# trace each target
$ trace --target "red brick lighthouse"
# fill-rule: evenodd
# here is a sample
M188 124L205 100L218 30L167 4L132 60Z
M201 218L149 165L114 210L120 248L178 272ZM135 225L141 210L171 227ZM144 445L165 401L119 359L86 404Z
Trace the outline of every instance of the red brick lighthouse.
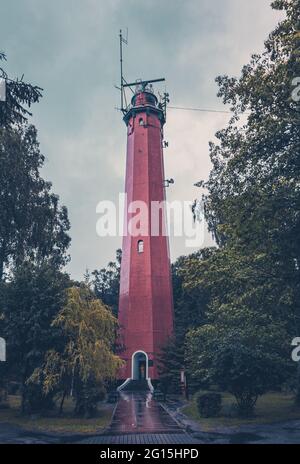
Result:
M135 91L129 107L124 110L124 118L127 128L127 150L125 192L127 196L122 254L119 308L120 340L124 350L120 354L126 363L120 374L120 378L124 380L153 380L158 379L157 355L173 332L173 306L168 237L166 231L165 190L163 151L163 127L165 123L165 102L159 102L149 83L144 81L135 85ZM137 212L140 203L134 202L141 202L148 207L142 215L143 226L139 232L131 233L130 224ZM156 214L159 208L160 214Z

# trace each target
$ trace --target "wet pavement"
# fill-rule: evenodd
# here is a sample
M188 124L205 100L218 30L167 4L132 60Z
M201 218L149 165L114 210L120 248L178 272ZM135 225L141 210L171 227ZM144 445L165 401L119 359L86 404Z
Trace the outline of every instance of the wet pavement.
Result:
M188 435L169 414L152 396L151 392L121 392L119 400L116 407L111 425L105 434L85 440L81 443L100 444L192 444L201 443L200 441Z
M200 424L193 421L182 414L176 404L168 406L168 411L159 403L153 399L150 392L125 392L120 395L111 424L106 433L87 437L73 435L53 434L31 432L12 425L0 423L0 443L29 444L60 443L117 444L210 444L293 444L300 444L300 420L290 421L285 423L258 425L245 425L237 427L217 427L209 432L203 430Z
M106 444L222 444L266 444L287 443L291 444L300 443L300 421L292 421L287 423L264 425L246 425L238 427L219 427L209 432L203 430L200 424L193 421L181 413L176 404L166 409L152 398L151 392L130 393L125 391L120 397L111 425L105 434L87 439L81 443Z
M152 398L152 394L149 392L125 392L120 394L120 396L109 431L110 435L145 433L180 433L182 430L175 421L163 408L159 403Z
M77 443L88 444L189 444L202 443L197 439L192 437L185 432L171 416L158 402L154 400L151 393L142 391L144 392L126 392L120 394L119 400L116 406L111 424L106 433L88 437L69 435L32 432L10 424L0 424L0 443L23 444Z
M167 410L152 398L151 392L131 393L122 393L117 405L111 426L104 435L85 440L86 443L105 444L150 444L154 443L179 444L272 444L300 444L300 421L292 421L285 423L258 425L245 425L237 427L219 427L209 432L203 430L200 424L195 422L183 415L175 405Z

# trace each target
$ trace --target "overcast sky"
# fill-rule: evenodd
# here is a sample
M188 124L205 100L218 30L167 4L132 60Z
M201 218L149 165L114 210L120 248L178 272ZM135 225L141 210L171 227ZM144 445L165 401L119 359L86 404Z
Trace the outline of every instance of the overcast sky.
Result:
M33 110L42 152L47 156L43 175L53 182L53 190L60 195L61 202L68 207L71 226L72 245L70 251L72 260L67 269L74 278L81 278L87 267L90 271L104 266L114 258L115 251L121 244L121 238L101 238L96 236L96 204L102 200L117 201L118 195L124 188L126 144L126 130L120 114L115 108L119 103L119 95L114 86L119 80L119 66L118 33L120 28L129 29L129 44L125 51L125 75L127 79L166 77L172 105L179 106L224 109L216 96L217 88L214 79L219 74L239 75L241 67L248 62L251 54L262 51L264 40L280 19L280 13L271 10L269 0L0 0L0 47L8 56L8 71L12 77L25 75L25 79L44 88L44 98ZM192 185L197 181L208 177L210 167L208 142L214 139L214 134L226 124L228 116L224 114L178 111L169 109L165 136L170 146L165 152L166 177L175 179L175 184L168 189L168 200L193 200L200 191ZM193 249L185 247L184 239L171 237L171 255L173 260L180 255L190 253ZM211 244L211 238L207 232L203 246Z

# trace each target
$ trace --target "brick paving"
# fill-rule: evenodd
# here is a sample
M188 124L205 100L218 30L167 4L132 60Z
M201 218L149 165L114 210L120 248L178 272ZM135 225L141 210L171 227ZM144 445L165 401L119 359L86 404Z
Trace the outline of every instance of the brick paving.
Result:
M177 433L167 434L169 433L161 434L152 433L150 434L135 434L113 435L104 435L96 437L81 441L80 443L93 444L117 444L121 445L132 444L142 444L146 445L153 444L195 444L202 443L198 440L194 439L185 433Z

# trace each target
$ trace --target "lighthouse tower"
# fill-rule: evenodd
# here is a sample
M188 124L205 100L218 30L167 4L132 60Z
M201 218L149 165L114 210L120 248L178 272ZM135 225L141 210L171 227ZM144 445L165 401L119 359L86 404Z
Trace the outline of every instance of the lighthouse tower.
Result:
M119 306L120 341L122 348L120 355L126 363L120 374L120 378L125 381L129 379L139 381L157 380L159 376L157 358L162 347L173 333L173 306L168 237L166 230L165 190L163 154L163 127L165 123L165 108L155 95L149 82L144 81L137 85L129 107L124 112L124 118L127 128L127 150L125 191L127 198L124 229L125 234L123 239ZM145 209L141 215L143 226L138 233L131 233L130 224L137 213L140 202L147 206L145 219Z

